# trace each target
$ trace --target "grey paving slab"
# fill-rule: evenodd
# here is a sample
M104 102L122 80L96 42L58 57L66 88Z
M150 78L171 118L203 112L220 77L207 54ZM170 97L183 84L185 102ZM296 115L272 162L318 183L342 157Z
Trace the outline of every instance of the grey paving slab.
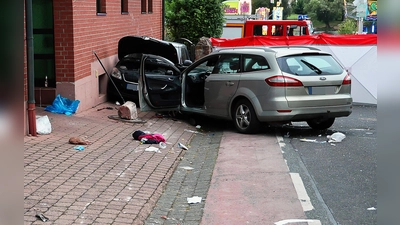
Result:
M208 132L200 134L195 134L190 144L189 148L182 159L179 163L165 190L159 199L154 209L145 222L146 225L159 224L173 224L198 225L201 221L205 204L207 198L207 194L216 160L218 155L219 144L222 137L222 131ZM187 199L196 196L202 197L202 202L194 204L189 204Z

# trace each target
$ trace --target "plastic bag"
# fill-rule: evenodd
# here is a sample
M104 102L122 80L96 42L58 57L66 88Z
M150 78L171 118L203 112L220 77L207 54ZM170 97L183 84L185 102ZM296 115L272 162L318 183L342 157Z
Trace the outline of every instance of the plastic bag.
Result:
M38 134L50 134L52 130L50 121L47 115L43 116L36 116L36 129Z
M73 114L77 111L80 101L78 100L71 100L61 96L58 94L53 102L51 106L47 106L45 109L45 111L47 111L55 113L68 115L68 116Z

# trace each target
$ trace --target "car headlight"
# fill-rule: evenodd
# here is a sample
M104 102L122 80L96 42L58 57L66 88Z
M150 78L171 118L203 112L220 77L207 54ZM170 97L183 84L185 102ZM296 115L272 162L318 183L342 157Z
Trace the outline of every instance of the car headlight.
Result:
M122 80L122 76L121 73L118 68L114 67L112 70L111 75L112 76L115 78Z

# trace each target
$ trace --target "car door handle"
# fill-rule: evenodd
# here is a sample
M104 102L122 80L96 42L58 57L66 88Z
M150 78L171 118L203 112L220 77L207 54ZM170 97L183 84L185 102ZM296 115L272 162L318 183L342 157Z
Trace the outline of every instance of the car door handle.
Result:
M234 82L228 81L227 83L226 81L226 86L233 86L234 84Z

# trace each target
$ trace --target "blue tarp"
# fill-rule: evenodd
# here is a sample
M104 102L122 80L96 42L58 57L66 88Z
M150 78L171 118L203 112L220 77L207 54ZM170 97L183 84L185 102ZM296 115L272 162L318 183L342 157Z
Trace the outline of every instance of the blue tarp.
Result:
M47 111L60 114L64 114L69 116L75 113L78 108L80 101L78 100L71 100L61 96L58 94L52 104L52 105L46 107L44 110Z

